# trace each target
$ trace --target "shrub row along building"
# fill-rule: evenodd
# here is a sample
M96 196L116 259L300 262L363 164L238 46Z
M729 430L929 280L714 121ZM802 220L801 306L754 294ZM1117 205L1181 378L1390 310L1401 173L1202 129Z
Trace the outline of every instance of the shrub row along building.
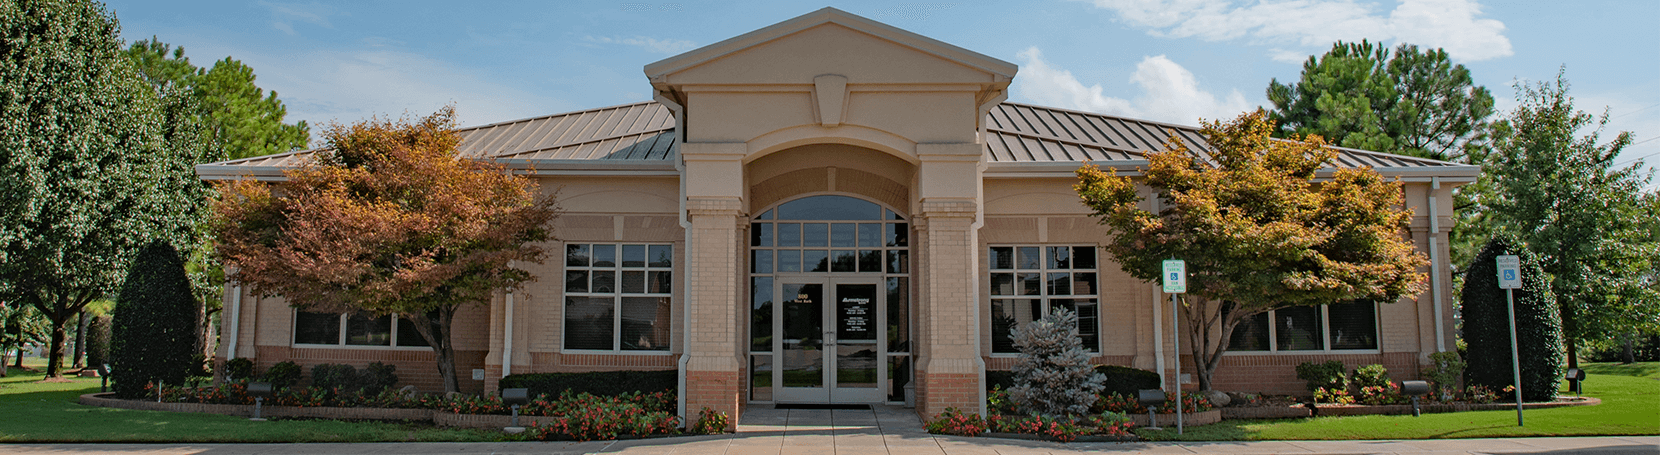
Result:
M1084 342L1100 362L1170 373L1169 305L1157 285L1130 278L1099 246L1107 236L1073 192L1074 170L1087 161L1132 176L1173 133L1202 151L1208 146L1193 128L1005 101L1016 65L834 9L827 8L645 66L655 100L466 128L460 154L496 161L558 193L563 214L555 220L552 260L529 266L540 280L471 307L457 317L455 343L464 391L494 391L500 378L513 373L679 369L686 409L709 407L734 415L749 403L903 402L910 392L921 415L983 405L984 371L1009 369L1015 356L1008 330L1057 307L1078 311ZM1340 302L1263 314L1241 326L1216 380L1219 390L1299 392L1294 365L1311 359L1382 365L1411 377L1431 353L1450 349L1453 339L1446 234L1451 225L1451 188L1475 179L1477 167L1345 148L1335 162L1342 167L1366 166L1405 182L1404 199L1413 212L1409 238L1431 258L1429 292L1390 303ZM426 389L440 388L432 353L403 319L297 312L279 298L261 298L231 283L218 358L253 358L261 368L281 361L395 365L405 382ZM198 166L203 179L273 179L313 154L314 150Z

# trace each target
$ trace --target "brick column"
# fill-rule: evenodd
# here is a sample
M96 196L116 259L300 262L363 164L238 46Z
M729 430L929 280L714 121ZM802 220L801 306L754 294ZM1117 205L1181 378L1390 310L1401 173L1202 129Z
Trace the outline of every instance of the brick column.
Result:
M977 310L973 291L977 283L973 278L974 250L972 230L977 206L971 201L925 201L922 206L917 246L922 257L917 275L920 280L919 306L923 315L920 319L925 339L924 354L918 365L918 414L930 417L952 407L975 412L980 410L982 360L979 356L974 314Z
M685 380L686 413L688 420L694 419L704 407L726 413L734 424L738 419L742 374L738 358L738 328L734 322L738 316L737 257L734 252L741 248L737 226L742 219L739 200L724 198L688 198L687 209L691 228L690 243L686 249L689 288L685 291L686 299L687 361L684 372Z

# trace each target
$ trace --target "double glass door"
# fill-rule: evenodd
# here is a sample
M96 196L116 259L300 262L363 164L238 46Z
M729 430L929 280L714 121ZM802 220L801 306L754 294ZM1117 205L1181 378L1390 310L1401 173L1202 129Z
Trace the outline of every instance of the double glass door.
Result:
M779 296L781 311L774 312L774 326L783 329L774 340L773 384L780 384L775 400L779 402L847 403L884 402L885 392L880 386L886 379L882 353L886 351L884 291L879 277L779 278L775 283L775 296Z

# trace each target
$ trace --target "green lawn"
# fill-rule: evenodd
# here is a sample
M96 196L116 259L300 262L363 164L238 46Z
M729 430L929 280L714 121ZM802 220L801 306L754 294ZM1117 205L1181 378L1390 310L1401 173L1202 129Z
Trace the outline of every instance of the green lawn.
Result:
M502 432L437 428L428 423L348 422L328 420L278 420L255 422L240 417L206 414L141 411L83 406L75 403L79 395L99 391L98 379L75 379L69 383L40 383L41 373L23 373L13 368L11 375L0 380L0 442L375 442L398 441L493 441L502 439Z
M1584 386L1587 395L1603 399L1602 405L1533 410L1524 410L1525 426L1517 427L1515 410L1432 414L1420 416L1373 416L1323 417L1289 420L1225 420L1221 423L1188 429L1184 435L1176 435L1174 429L1161 431L1137 430L1138 435L1151 440L1285 440L1406 439L1558 436L1660 435L1660 367L1660 363L1649 362L1632 365L1592 364L1584 366L1589 376Z

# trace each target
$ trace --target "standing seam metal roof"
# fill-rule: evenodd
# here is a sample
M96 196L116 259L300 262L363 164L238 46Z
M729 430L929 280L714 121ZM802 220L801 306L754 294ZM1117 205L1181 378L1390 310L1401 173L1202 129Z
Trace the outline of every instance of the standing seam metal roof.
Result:
M460 155L471 158L628 165L675 163L678 158L674 115L667 108L653 101L635 103L510 121L460 129ZM1161 150L1166 139L1175 134L1208 162L1210 147L1195 127L1177 125L1005 101L986 114L985 155L990 166L1035 163L1064 163L1090 161L1105 165L1140 163L1147 153ZM1340 147L1336 163L1339 167L1410 168L1429 169L1467 166L1461 164ZM309 160L315 149L200 165L202 173L232 178L241 170L257 168L270 169L296 167ZM557 168L557 164L540 168Z

